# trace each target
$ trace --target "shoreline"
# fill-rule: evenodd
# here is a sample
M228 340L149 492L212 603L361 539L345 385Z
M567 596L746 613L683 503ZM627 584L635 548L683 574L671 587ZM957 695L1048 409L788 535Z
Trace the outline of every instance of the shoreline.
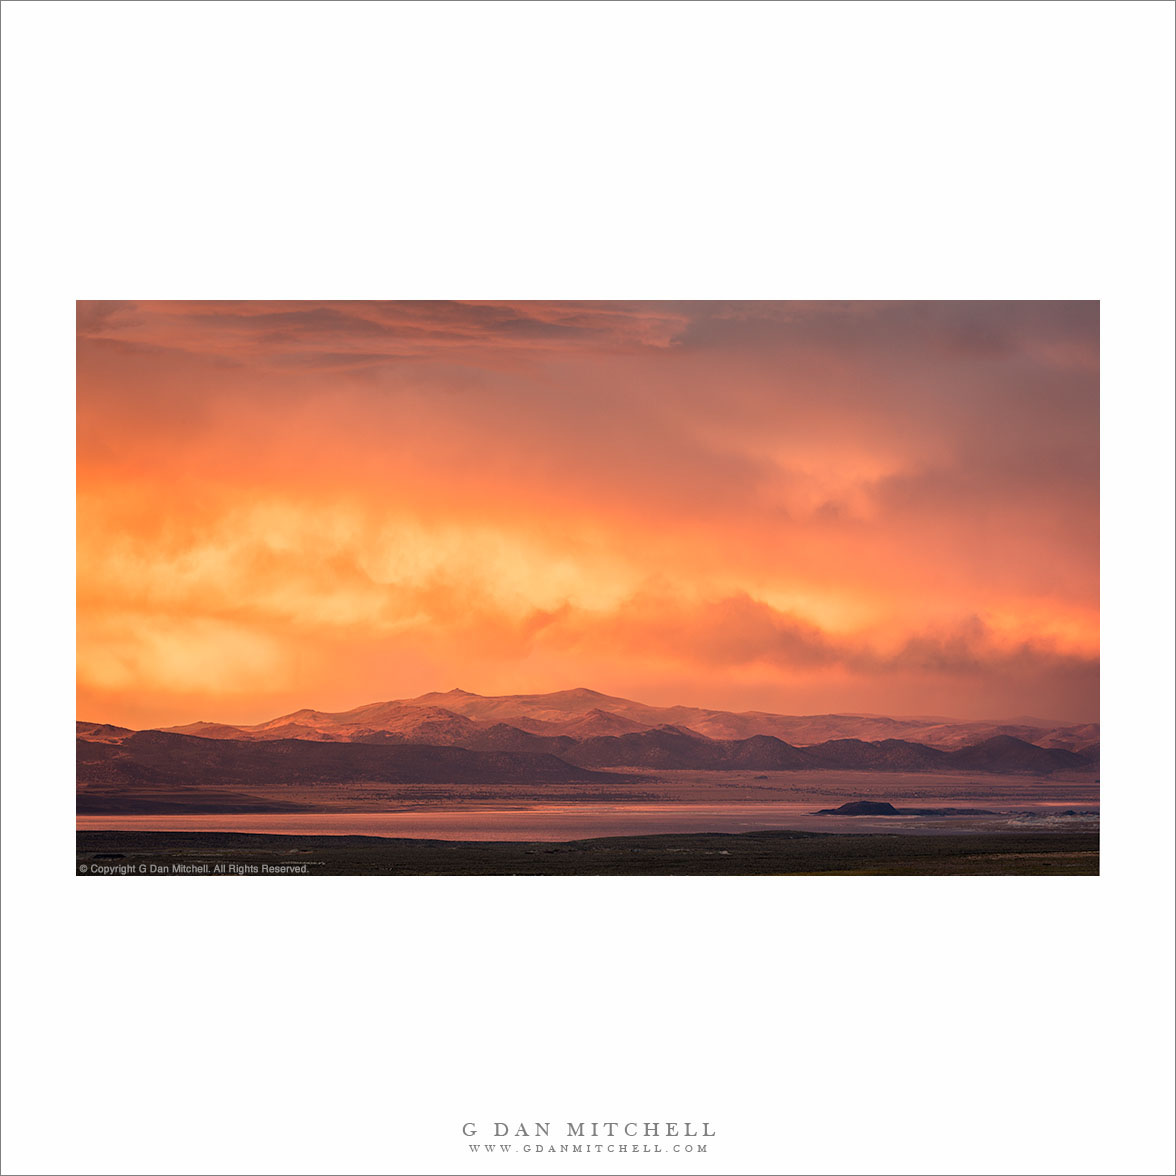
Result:
M1011 831L959 833L826 832L780 829L733 833L687 833L585 838L565 841L469 841L341 835L93 830L76 833L76 870L79 876L239 876L255 874L410 876L562 875L566 876L763 875L1097 875L1099 871L1099 833L1094 831Z

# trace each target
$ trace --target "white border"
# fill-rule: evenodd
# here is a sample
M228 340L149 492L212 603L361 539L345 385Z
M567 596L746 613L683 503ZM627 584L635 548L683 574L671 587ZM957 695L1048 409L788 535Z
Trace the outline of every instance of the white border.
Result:
M4 1172L1171 1172L1172 861L1173 7L1154 3L374 3L13 3L3 7L4 1155ZM359 879L221 887L82 884L72 876L73 487L71 319L75 297L318 297L1101 298L1103 327L1104 873L1100 879L697 880ZM472 1164L456 1146L462 1120L569 1117L708 1118L721 1132L721 1150L696 1162Z

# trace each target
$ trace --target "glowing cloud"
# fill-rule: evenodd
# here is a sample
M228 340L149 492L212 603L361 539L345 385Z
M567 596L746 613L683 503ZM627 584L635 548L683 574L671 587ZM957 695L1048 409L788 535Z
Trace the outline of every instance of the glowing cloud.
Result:
M78 716L136 726L209 718L254 722L306 704L330 710L457 685L486 694L584 685L651 701L811 712L823 710L1098 718L1098 307L1089 303L144 303L78 304Z

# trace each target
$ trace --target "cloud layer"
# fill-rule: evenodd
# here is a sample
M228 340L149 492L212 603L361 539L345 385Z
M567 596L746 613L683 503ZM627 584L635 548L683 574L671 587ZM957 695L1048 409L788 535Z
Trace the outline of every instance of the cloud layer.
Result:
M78 715L137 725L207 718L252 722L304 704L329 709L455 685L485 693L585 685L649 700L808 712L834 710L1096 719L1098 714L1098 307L1088 303L118 303L78 304Z

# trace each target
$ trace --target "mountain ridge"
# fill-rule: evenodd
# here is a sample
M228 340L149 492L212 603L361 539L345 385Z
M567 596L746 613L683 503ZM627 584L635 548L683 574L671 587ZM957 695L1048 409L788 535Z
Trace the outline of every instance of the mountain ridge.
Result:
M1011 736L998 736L950 752L907 740L834 740L802 748L765 734L738 740L718 740L672 725L618 735L600 735L579 739L568 736L538 736L502 723L469 735L464 743L435 743L386 731L374 731L345 740L286 738L257 740L212 738L194 734L148 730L114 738L77 736L79 770L83 764L135 765L171 777L174 766L154 753L163 747L184 762L187 752L202 762L217 760L268 763L267 756L287 756L282 772L299 763L308 771L332 769L344 762L363 763L378 774L394 763L414 765L430 780L437 765L460 765L462 775L501 771L506 763L569 778L599 769L674 770L762 770L965 771L1044 775L1063 770L1082 771L1096 767L1096 757L1059 748L1043 748Z
M688 706L658 707L581 687L543 694L481 695L458 688L443 692L429 692L412 698L380 701L337 712L303 708L257 724L195 723L163 728L168 732L224 738L259 739L294 737L327 741L346 741L382 733L441 743L464 742L502 722L534 735L582 738L608 734L626 734L671 725L714 739L740 739L766 734L797 746L813 746L835 739L876 740L894 738L944 750L957 750L996 736L1008 736L1043 747L1081 752L1097 747L1100 736L1098 723L1033 725L1013 720L954 720L936 716L897 717L850 712L815 715L785 715L764 711L734 711Z

